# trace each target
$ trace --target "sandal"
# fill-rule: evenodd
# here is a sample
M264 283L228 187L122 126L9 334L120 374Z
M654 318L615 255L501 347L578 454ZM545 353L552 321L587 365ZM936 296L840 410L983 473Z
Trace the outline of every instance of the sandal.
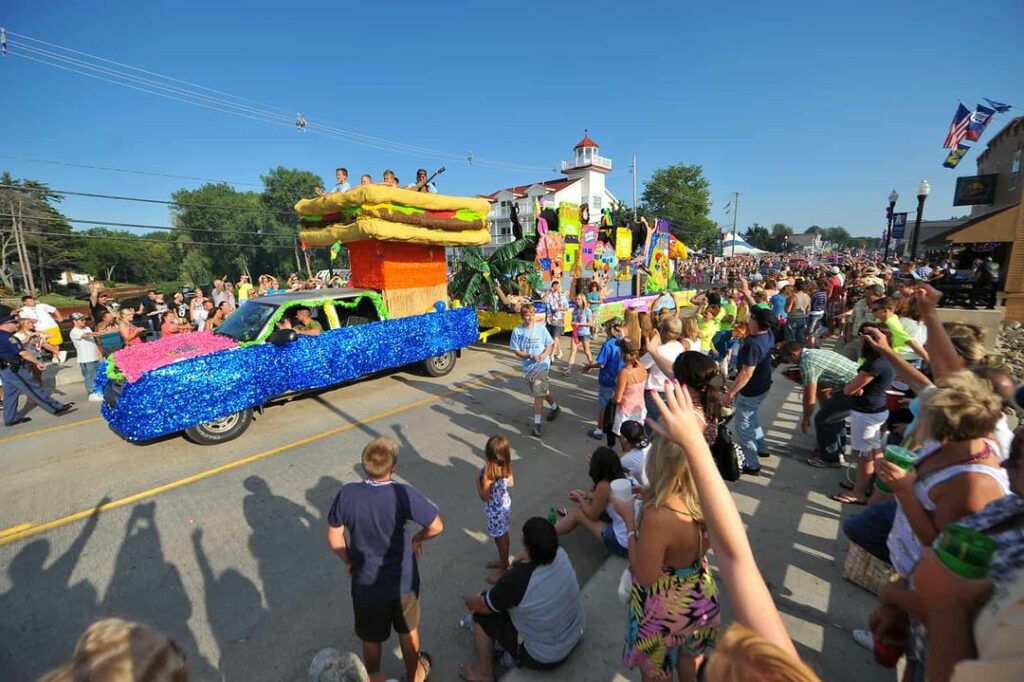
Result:
M430 655L424 651L420 651L418 655L419 663L424 668L424 680L428 679L430 675L432 664L432 659Z
M838 494L838 493L831 496L832 500L844 504L857 505L862 506L866 505L866 500L859 500L852 496L844 494Z
M556 510L557 514L561 517L565 517L568 515L568 511L566 507L561 507Z
M846 490L851 491L854 489L854 485L847 481L839 481L838 486Z

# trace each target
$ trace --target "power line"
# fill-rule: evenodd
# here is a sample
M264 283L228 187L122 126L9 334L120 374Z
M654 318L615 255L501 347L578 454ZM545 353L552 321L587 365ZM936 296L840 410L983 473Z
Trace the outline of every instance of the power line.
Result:
M290 128L298 126L298 122L290 113L282 109L261 104L253 100L91 54L14 32L7 32L11 36L115 66L133 70L134 74L33 45L24 44L21 40L9 41L9 53L18 57L132 89L217 111ZM476 157L472 153L462 154L413 145L322 124L301 115L302 124L299 129L382 150L440 158L448 160L464 160L481 165L519 171L538 171L540 167ZM189 88L198 88L202 93Z
M253 231L243 231L203 228L191 228L105 221L60 217L32 215L19 215L0 213L0 218L18 218L30 220L38 220L44 222L89 224L98 226L121 227L186 232L196 231L229 234L241 234L255 236L261 236L269 238L287 238L294 239L298 235L291 235Z
M179 179L192 180L215 183L256 187L264 187L259 183L221 180L203 177L172 174L134 169L129 169L80 163L76 162L48 160L4 155L0 155L0 159L12 160L22 162L47 164L113 172Z
M195 241L183 242L165 242L148 239L144 237L131 237L95 235L80 233L69 233L37 231L28 234L37 235L109 240L117 241L144 242L157 245L179 246L198 245L234 247L268 248L273 249L294 249L294 245L278 245L214 242L199 242Z
M0 188L28 191L43 191L58 195L87 197L129 201L167 205L175 206L183 208L205 208L240 212L245 211L257 210L257 207L237 207L207 204L185 203L163 200L116 195L111 195L64 190L58 190L47 187L43 188L32 188L19 185L0 184ZM298 215L293 211L273 212L278 215L285 215L297 219Z

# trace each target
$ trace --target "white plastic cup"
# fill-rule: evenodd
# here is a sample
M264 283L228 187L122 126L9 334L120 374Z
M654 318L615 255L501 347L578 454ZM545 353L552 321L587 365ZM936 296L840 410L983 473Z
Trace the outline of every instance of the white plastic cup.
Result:
M632 484L628 479L623 478L613 480L610 484L612 496L620 500L626 501L632 498Z

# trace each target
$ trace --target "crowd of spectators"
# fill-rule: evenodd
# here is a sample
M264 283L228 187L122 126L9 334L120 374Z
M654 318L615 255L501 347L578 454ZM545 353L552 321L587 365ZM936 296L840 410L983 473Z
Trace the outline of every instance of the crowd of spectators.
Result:
M1024 434L1011 428L1021 414L1019 380L989 358L978 326L939 320L940 282L960 275L946 264L904 262L895 267L865 257L812 265L801 259L771 257L727 259L684 271L682 284L699 279L707 284L685 307L667 295L605 322L603 341L595 309L605 304L602 285L576 290L575 303L554 286L537 301L503 298L519 307L523 322L510 337L534 406L533 436L540 437L545 401L550 422L561 413L547 378L568 325L573 334L565 370L569 377L578 351L589 359L580 372L599 369L596 426L588 434L601 441L586 461L588 488L569 491L570 506L527 518L516 535L510 527L512 477L510 445L502 436L491 436L474 488L484 506L487 528L499 551L488 589L466 595L463 625L472 631L475 659L459 667L463 680L488 682L497 678L497 665L558 669L587 635L578 581L559 537L584 527L607 553L627 558L622 642L622 664L649 680L819 680L818 673L801 660L762 577L728 486L723 452L739 452L738 475L757 476L770 452L761 419L764 401L779 372L802 385L801 431L814 430L817 444L806 464L840 473L850 461L855 474L832 499L857 511L842 524L852 546L889 566L894 579L881 590L869 623L851 635L882 665L906 658L908 680L1011 680L1024 678L1024 659L1018 646L1024 602L1024 482L1020 468ZM382 644L396 631L408 680L426 680L433 660L421 647L418 561L425 543L445 530L439 509L411 486L394 481L400 446L389 438L376 438L362 452L365 480L342 487L328 513L328 544L351 575L353 616L367 679L381 679ZM224 298L227 287L218 279L209 299L173 297L174 309L155 291L136 313L165 315L165 325L209 326L236 301ZM236 287L239 300L278 289L276 280L263 276L256 287ZM720 588L729 595L732 622L726 622L719 608ZM509 563L511 535L522 551ZM602 341L596 357L588 352L591 339ZM296 276L287 288L309 286Z

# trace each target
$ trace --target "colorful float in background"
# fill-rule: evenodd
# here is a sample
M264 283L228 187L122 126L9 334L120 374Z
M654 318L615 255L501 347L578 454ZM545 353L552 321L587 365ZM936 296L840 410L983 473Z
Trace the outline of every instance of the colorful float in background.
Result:
M560 281L572 302L572 282L579 282L584 289L592 281L603 280L605 292L597 321L601 323L624 314L627 307L646 312L661 294L669 292L676 307L687 308L696 291L680 289L674 277L675 261L688 259L689 255L686 245L671 234L671 223L658 219L652 225L643 218L636 228L614 226L610 211L602 210L599 224L589 224L589 207L563 202L555 206L545 206L542 199L535 204L536 268L548 287L552 281ZM513 330L521 321L518 315L509 312L480 309L478 314L483 342L496 333ZM571 316L566 315L567 332Z

